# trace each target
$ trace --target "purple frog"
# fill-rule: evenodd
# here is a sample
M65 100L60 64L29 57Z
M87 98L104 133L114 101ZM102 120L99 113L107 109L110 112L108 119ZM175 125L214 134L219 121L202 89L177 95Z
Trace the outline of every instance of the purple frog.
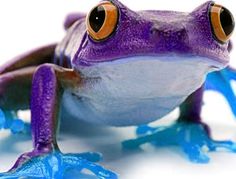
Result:
M5 115L14 110L31 109L31 126L33 145L33 150L21 155L14 165L8 172L0 174L1 178L18 178L22 177L37 178L63 178L65 172L71 169L76 169L80 171L87 169L94 173L98 178L117 178L116 174L94 163L99 160L100 155L96 153L66 154L61 153L57 141L56 133L59 125L60 114L70 114L76 119L96 124L116 126L126 126L139 125L137 132L138 138L123 142L124 148L136 148L145 143L149 142L156 146L178 145L189 158L193 162L207 163L209 158L204 150L214 151L218 148L224 148L236 153L236 145L230 141L215 141L211 139L209 127L201 121L202 98L204 90L211 89L221 92L226 98L234 114L236 115L236 99L229 81L236 79L236 71L229 66L229 53L233 47L230 38L234 29L234 20L229 10L211 1L205 3L189 13L169 11L159 11L149 10L136 12L131 10L117 0L102 1L87 14L72 14L68 16L65 23L66 35L61 43L46 46L22 55L4 65L0 69L0 107ZM160 118L173 111L176 107L180 107L180 115L174 124L169 126L152 128L145 125Z

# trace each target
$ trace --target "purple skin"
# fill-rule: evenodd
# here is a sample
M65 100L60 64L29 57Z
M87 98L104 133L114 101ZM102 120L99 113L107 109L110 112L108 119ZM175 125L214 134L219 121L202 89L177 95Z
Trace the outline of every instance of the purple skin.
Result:
M190 14L186 13L165 11L145 11L135 12L130 10L119 2L115 1L113 2L120 8L120 18L116 32L108 39L103 42L95 43L89 36L84 28L84 35L81 44L83 47L79 49L75 55L70 54L69 58L73 58L72 66L78 70L80 65L92 65L101 62L107 62L126 57L146 55L158 56L170 54L189 56L200 56L214 59L218 62L225 64L228 62L229 54L228 49L229 43L221 44L213 38L212 32L209 20L209 8L213 2L207 2L196 9Z
M55 72L50 65L43 65L35 72L33 80L31 98L32 98L30 107L31 109L32 120L31 120L33 143L34 151L27 154L30 157L37 156L40 154L47 153L53 150L53 149L57 149L57 144L55 136L57 125L57 114L56 110L58 110L57 98L60 93L60 87L58 86L58 82L56 78ZM16 169L25 159L26 156L24 153L18 160L11 170Z
M136 12L132 11L116 0L112 2L119 8L119 22L116 31L106 40L99 42L94 42L88 34L85 25L85 16L82 14L73 14L68 17L64 28L69 29L67 34L63 41L56 48L54 53L55 46L50 46L51 50L44 50L45 53L37 53L38 50L14 60L11 64L3 66L0 70L1 75L14 73L19 74L19 70L29 67L35 67L34 73L29 77L22 72L21 75L28 79L32 79L31 95L27 92L23 95L28 97L24 102L25 104L30 95L31 103L30 107L32 116L32 132L34 147L34 151L22 155L10 171L14 171L30 158L54 151L59 150L56 140L56 135L59 103L62 95L63 90L77 84L67 75L60 75L72 72L79 79L79 74L80 68L95 65L102 62L108 62L127 57L142 56L160 56L165 55L194 56L207 57L219 65L224 66L228 65L229 56L230 42L222 44L217 41L213 36L208 14L210 6L214 2L207 2L196 9L191 13L187 13L164 11L144 11ZM181 105L181 120L188 121L191 115L191 122L201 123L200 115L203 89L201 88L193 94ZM5 104L1 101L1 108L8 110L13 108L14 104ZM11 89L11 84L10 80L4 80L0 85L4 84ZM7 90L1 89L1 96L7 95ZM39 65L35 58L42 59ZM75 47L76 50L72 50L71 46ZM70 70L65 68L73 68ZM5 99L5 101L13 99Z

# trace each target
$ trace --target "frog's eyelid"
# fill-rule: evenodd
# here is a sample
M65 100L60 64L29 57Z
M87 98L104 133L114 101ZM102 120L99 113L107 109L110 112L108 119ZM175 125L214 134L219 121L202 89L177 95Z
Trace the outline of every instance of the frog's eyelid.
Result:
M119 12L118 7L115 6L112 2L108 1L104 1L94 8L92 10L87 17L87 21L86 19L87 25L87 29L89 34L95 41L99 41L104 40L111 36L111 35L115 30L116 29L119 17ZM92 11L99 7L101 7L104 9L105 13L105 17L104 21L102 25L97 32L93 29L90 22L90 17Z
M211 11L210 14L212 26L215 34L219 40L224 42L228 40L226 35L220 22L220 13L222 6L218 5L214 5L211 7Z
M220 42L223 43L227 42L231 36L233 32L234 26L234 22L232 14L227 9L222 6L217 4L213 4L211 7L210 12L210 17L212 29L214 33L215 38ZM231 23L226 25L232 25L228 28L227 26L227 28L221 25L224 23L221 18L222 17L222 13L226 13L228 19L225 19ZM225 20L224 18L223 20Z

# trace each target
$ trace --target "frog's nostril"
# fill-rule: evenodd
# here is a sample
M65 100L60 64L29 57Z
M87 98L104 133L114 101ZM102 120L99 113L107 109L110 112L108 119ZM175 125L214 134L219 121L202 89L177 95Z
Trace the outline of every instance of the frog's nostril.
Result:
M154 26L150 29L150 33L153 39L154 38L163 39L163 40L168 41L174 40L177 41L184 41L188 38L186 29L185 28L181 26L181 27L169 25L167 26L163 26L159 28L155 26Z
M228 52L232 52L230 51L234 48L233 47L232 41L229 41L228 46L227 48Z
M150 29L150 33L153 35L156 35L160 33L160 30L157 29L159 28L153 27Z
M182 28L178 31L177 31L176 35L178 39L184 41L188 39L188 37L187 32L185 28Z
M183 25L174 23L175 24L168 24L164 23L166 24L161 24L154 26L150 29L150 41L151 41L159 47L157 48L162 48L168 50L170 53L170 51L174 52L179 51L183 51L183 49L188 49L189 47L189 40L187 31Z

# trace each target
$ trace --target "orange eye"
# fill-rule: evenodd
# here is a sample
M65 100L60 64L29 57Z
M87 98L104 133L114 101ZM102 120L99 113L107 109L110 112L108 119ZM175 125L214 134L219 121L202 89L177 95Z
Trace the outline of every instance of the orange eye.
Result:
M89 34L94 40L98 41L103 40L109 37L115 30L117 25L118 19L118 10L116 6L110 2L108 1L104 1L94 8L91 11L87 17L87 30Z
M223 43L227 42L231 36L233 32L234 28L235 25L233 16L232 15L229 10L217 4L213 4L210 10L210 16L212 28L214 32L214 36L215 36L217 40Z

